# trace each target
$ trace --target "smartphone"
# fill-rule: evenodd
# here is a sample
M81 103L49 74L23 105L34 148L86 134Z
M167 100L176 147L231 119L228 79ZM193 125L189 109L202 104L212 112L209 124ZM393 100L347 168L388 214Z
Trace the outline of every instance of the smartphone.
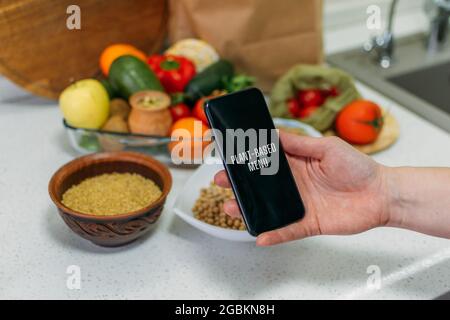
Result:
M252 88L217 97L206 102L205 109L206 115L212 130L217 150L221 157L242 215L248 231L251 235L256 236L264 232L280 228L302 219L305 213L305 208L281 144L262 92L256 88Z

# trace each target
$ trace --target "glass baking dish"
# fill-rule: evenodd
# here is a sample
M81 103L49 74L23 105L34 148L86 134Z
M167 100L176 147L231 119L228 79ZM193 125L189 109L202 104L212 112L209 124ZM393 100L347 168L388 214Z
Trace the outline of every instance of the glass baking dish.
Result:
M79 128L73 127L63 120L63 124L69 137L70 143L75 150L83 154L106 151L131 151L142 152L150 155L163 163L170 164L172 163L169 151L168 150L168 145L171 140L170 137L156 136L152 136L137 134L121 133Z

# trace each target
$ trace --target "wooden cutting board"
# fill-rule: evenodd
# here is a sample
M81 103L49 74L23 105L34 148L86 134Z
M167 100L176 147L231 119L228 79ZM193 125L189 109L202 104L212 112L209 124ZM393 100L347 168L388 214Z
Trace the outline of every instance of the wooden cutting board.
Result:
M101 52L110 43L131 43L147 53L152 53L160 49L165 37L168 13L167 0L22 0L1 0L0 5L0 73L31 92L41 96L57 98L60 92L72 82L80 79L100 76L98 61ZM74 11L67 10L72 3L80 7L80 29L68 29L67 24L68 17L73 18ZM76 21L72 19L68 22Z

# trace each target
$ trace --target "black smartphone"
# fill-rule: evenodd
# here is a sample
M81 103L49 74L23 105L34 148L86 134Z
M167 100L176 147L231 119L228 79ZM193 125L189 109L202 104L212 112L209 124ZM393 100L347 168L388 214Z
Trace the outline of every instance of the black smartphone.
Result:
M251 88L245 90L217 97L208 101L205 106L205 112L212 129L215 142L225 168L248 231L251 235L256 236L263 232L283 227L301 219L305 213L305 208L281 144L262 92L256 88Z

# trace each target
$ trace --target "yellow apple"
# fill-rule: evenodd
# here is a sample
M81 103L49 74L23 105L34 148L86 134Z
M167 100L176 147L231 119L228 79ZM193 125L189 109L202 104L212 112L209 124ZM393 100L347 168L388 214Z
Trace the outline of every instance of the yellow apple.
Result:
M94 79L84 79L76 82L64 89L59 98L59 105L64 117L68 124L74 127L92 129L99 129L105 122L109 115L109 97L107 91L99 81Z

